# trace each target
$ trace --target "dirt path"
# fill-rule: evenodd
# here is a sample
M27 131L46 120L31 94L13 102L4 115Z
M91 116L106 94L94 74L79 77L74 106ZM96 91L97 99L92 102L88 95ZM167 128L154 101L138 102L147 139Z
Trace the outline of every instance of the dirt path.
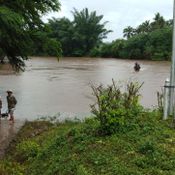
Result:
M5 119L1 119L0 122L0 159L2 158L5 152L5 150L16 134L23 125L24 123L24 121L16 120L14 124L10 123L9 121Z

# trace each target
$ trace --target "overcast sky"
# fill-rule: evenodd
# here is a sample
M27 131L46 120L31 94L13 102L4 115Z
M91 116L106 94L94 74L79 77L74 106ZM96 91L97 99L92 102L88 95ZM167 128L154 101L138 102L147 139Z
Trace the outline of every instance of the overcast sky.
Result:
M51 13L44 18L45 20L48 18L55 17L55 18L64 16L70 19L71 21L73 18L71 12L75 7L78 11L80 11L84 8L88 8L90 12L92 11L96 11L98 16L99 15L103 15L104 16L103 21L108 21L108 24L106 26L107 29L113 30L113 32L108 35L108 39L106 40L110 41L114 40L118 38L122 38L123 34L123 29L128 26L130 26L135 27L146 20L152 20L155 14L155 13L160 12L161 15L165 17L165 19L171 19L173 16L173 0L60 0L61 4L61 11L57 13Z

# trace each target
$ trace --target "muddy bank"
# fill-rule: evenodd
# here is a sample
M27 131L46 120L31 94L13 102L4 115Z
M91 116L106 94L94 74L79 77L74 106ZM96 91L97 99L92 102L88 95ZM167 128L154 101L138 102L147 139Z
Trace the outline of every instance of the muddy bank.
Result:
M0 75L6 75L15 74L15 72L10 64L6 63L4 64L0 64Z
M24 121L18 120L16 120L14 124L10 123L7 119L1 119L0 122L0 146L1 144L0 149L0 159L2 158L5 153L5 151L9 144L13 139L14 137L20 129L24 124Z

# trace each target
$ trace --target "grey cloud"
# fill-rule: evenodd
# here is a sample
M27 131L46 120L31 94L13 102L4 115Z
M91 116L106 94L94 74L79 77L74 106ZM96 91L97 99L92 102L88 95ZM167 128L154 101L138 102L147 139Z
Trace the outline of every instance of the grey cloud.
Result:
M167 19L168 19L172 18L173 14L173 0L166 0L168 1L162 0L60 0L60 1L62 5L61 12L57 13L52 13L48 15L45 19L49 17L62 17L64 16L70 18L68 19L72 19L72 15L71 12L75 7L77 10L81 10L86 7L91 11L97 11L98 16L99 15L103 15L104 17L103 21L109 21L109 22L106 26L107 29L113 30L113 33L109 34L107 41L115 40L117 38L121 38L122 36L123 29L129 25L135 27L142 22L146 20L151 20L154 16L154 14L158 12L162 15Z

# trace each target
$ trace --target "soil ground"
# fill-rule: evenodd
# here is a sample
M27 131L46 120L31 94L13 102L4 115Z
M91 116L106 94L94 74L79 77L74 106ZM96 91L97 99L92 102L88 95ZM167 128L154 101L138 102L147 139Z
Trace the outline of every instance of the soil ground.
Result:
M12 123L6 119L0 119L0 159L2 158L5 152L5 151L9 144L17 133L22 126L23 126L24 122L25 121L15 120L15 123Z

